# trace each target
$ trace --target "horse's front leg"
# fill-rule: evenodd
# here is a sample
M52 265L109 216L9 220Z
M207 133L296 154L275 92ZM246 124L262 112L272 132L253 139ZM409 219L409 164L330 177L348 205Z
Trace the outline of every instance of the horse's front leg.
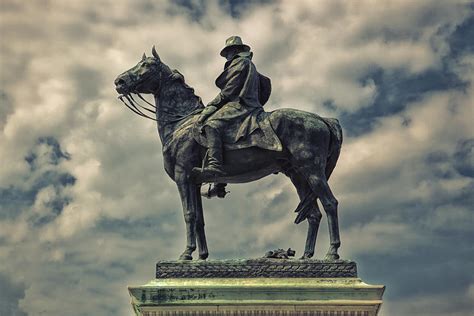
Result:
M207 240L206 242L204 224L205 226L204 219L202 201L201 194L200 196L201 187L200 185L196 185L195 195L196 199L196 228L197 240L199 252L199 259L206 260L208 256Z
M177 183L182 203L183 211L184 218L186 227L186 247L184 251L180 256L179 260L192 260L192 254L196 249L196 221L197 217L196 206L197 205L196 192L197 192L196 185L187 181L179 181Z

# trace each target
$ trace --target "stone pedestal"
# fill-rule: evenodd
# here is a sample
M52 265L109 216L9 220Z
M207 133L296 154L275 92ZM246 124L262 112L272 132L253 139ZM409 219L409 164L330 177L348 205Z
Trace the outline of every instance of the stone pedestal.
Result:
M136 314L145 316L180 315L283 315L354 316L376 316L381 305L384 286L367 284L357 278L356 263L348 261L289 260L271 259L257 259L255 260L236 260L184 262L166 261L157 263L156 279L143 286L129 287L133 308Z

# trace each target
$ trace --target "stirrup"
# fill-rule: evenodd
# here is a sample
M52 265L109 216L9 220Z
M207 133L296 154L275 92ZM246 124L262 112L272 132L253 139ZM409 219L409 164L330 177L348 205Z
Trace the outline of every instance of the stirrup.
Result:
M207 190L202 190L201 192L201 196L205 197L208 199L210 199L214 197L223 198L231 191L225 191L225 186L220 186L216 184L213 184L209 183Z

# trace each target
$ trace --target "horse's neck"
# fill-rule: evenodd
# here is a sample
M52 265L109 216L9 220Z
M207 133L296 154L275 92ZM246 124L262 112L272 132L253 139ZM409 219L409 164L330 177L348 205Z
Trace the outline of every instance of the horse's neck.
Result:
M190 87L186 84L183 76L176 70L171 71L168 67L165 76L162 80L162 86L159 93L155 94L156 112L160 137L163 144L167 142L175 130L181 126L183 122L201 111L204 107L200 98L194 94L194 89Z

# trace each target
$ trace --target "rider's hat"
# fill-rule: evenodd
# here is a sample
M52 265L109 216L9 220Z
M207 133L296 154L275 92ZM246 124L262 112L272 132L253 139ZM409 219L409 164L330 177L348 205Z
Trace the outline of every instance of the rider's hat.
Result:
M242 39L238 36L231 36L226 40L225 47L221 50L220 55L224 57L225 57L227 49L228 49L231 47L240 47L244 48L245 51L250 51L250 47L247 45L243 44Z

